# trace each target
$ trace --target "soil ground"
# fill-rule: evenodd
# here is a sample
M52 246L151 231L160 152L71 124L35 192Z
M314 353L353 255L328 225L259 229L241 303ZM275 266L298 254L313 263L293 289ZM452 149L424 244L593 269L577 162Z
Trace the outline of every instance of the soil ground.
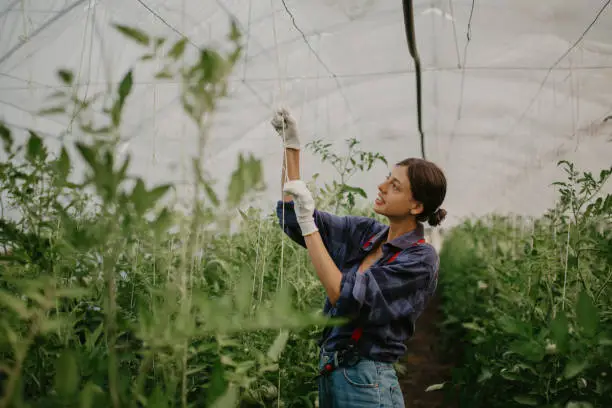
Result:
M446 360L439 346L439 331L436 325L443 319L439 309L440 299L436 295L431 301L418 320L415 334L407 343L408 353L403 362L405 368L404 373L399 376L402 389L404 396L406 408L424 408L455 407L445 402L443 391L425 391L428 386L445 382L451 378L451 372L453 365Z

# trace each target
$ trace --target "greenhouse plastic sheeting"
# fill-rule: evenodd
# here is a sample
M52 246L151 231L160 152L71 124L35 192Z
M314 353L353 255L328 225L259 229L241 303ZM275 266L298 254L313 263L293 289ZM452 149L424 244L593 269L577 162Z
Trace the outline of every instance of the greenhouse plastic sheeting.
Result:
M145 50L116 31L111 24L117 23L135 27L173 42L183 35L190 37L189 56L197 50L193 46L223 46L233 17L239 20L246 52L232 75L229 95L216 114L205 153L205 165L220 187L226 184L240 152L250 152L263 160L267 189L256 204L271 208L279 193L281 144L268 123L277 105L288 106L298 120L303 143L322 138L341 152L348 137L357 137L362 149L383 153L391 164L409 156L420 156L414 65L406 41L401 1L383 0L246 0L0 0L0 117L16 129L30 127L52 140L69 126L69 118L33 116L60 83L55 70L63 68L74 70L81 95L92 94L118 82L130 67L135 67L135 84L123 122L124 149L133 155L133 173L145 176L148 182L188 181L196 134L178 102L178 83L152 79L159 65L136 62ZM556 193L549 184L564 175L555 163L563 158L574 161L580 168L596 171L612 163L612 120L604 121L612 112L612 6L602 0L507 0L447 1L414 1L414 16L417 45L422 64L423 116L426 156L444 168L449 182L446 204L451 224L463 217L497 211L538 215L552 204ZM368 173L356 175L349 183L365 188L372 199L388 168L379 164ZM304 179L321 172L322 182L331 180L335 172L306 150L302 166Z

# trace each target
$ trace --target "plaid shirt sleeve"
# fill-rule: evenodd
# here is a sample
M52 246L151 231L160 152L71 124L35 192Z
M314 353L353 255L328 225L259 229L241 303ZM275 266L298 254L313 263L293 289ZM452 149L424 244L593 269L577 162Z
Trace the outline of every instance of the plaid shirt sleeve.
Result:
M340 269L347 256L355 246L359 246L365 236L370 233L375 220L366 217L352 216L339 216L322 211L315 210L314 217L315 222L327 250L331 257ZM277 208L277 216L280 224L286 234L295 242L305 248L306 245L300 229L294 209L294 202L288 202L278 201Z
M431 289L435 279L436 257L435 252L427 249L428 245L404 250L392 263L373 266L362 273L354 272L343 277L340 297L337 303L337 316L359 316L359 320L370 324L384 325L393 320L402 320L421 310L426 300L426 296Z

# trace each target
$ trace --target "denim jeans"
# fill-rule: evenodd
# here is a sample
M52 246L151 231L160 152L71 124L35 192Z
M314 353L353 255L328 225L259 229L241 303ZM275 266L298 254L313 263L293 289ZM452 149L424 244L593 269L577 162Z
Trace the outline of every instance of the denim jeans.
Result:
M394 367L391 363L380 362L363 359L356 364L348 367L339 367L327 375L319 377L319 408L404 408L404 401L403 396ZM318 369L322 369L329 361L333 363L334 353L322 349Z

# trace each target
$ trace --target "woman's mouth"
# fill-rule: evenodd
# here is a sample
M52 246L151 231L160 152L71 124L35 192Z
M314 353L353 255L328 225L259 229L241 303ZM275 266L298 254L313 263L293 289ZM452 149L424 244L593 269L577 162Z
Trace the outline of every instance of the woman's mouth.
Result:
M379 194L375 201L375 204L378 205L383 205L385 202L381 197Z

